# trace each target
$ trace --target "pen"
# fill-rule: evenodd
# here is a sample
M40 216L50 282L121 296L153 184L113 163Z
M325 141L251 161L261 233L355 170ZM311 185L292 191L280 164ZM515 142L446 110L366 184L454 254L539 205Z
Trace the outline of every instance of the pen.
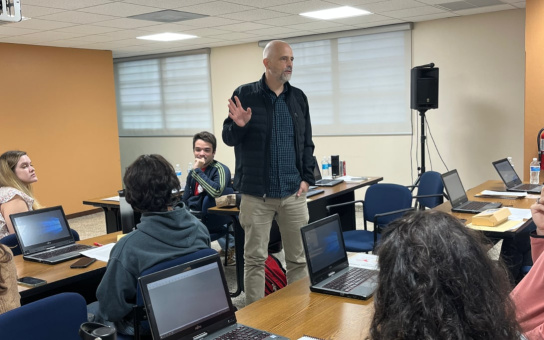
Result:
M98 247L104 246L102 244L95 242L93 244Z

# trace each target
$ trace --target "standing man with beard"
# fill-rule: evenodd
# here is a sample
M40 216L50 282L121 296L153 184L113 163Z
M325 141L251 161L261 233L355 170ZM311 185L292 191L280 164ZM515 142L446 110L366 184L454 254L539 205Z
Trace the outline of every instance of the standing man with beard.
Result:
M234 185L242 194L240 210L240 222L245 232L244 260L246 305L256 301L264 296L264 264L266 259L271 225L274 218L278 223L285 252L288 284L307 275L300 228L307 224L309 219L306 197L309 185L314 184L313 168L314 166L311 124L307 97L301 90L289 85L294 59L292 49L286 42L276 40L268 43L263 52L263 63L265 67L265 72L260 81L243 85L236 89L228 104L229 116L224 122L222 137L225 144L235 147L236 164Z

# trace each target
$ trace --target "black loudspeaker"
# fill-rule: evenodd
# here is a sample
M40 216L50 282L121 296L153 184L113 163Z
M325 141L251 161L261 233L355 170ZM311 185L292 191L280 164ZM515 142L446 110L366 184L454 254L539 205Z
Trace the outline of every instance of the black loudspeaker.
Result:
M438 108L438 94L439 72L439 68L429 67L431 68L423 67L416 67L411 69L411 108L419 111Z
M332 155L331 158L331 174L334 178L335 177L340 175L339 156L340 155Z

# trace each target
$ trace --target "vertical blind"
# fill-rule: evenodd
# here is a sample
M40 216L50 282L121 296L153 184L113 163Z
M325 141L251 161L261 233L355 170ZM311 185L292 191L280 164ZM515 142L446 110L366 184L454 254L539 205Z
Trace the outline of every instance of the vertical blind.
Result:
M410 85L411 51L411 30L405 30L386 32L291 43L295 59L291 84L302 89L308 97L314 135L358 135L411 134L409 97Z
M209 52L186 55L161 56L150 59L127 59L116 60L114 65L119 132L119 136L191 136L195 133L204 130L212 130L213 126L209 64Z

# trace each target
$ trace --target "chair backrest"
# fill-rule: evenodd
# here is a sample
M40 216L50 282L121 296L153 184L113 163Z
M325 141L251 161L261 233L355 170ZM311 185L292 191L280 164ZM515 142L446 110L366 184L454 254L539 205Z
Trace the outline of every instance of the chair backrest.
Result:
M87 312L86 301L80 294L74 293L60 293L22 306L2 314L0 314L0 332L2 340L31 340L35 339L46 340L80 340L78 333L81 324L87 321Z
M134 211L131 205L127 202L125 198L125 194L124 190L118 190L119 195L120 221L123 234L129 233L135 229L136 223Z
M366 191L363 209L365 221L374 222L375 215L399 210L411 208L412 202L412 195L409 189L404 186L396 184L379 183L370 186ZM378 219L378 225L383 226L402 216L403 213L395 214Z
M0 243L5 245L9 247L11 250L14 256L21 255L22 252L17 239L16 234L10 234L1 239L0 238ZM71 231L75 241L79 241L80 239L78 232L73 229L71 229Z
M427 171L421 175L419 184L418 189L417 196L434 195L438 195L433 197L417 197L417 200L421 206L429 208L433 208L443 203L443 197L444 187L442 179L440 173L433 171Z

